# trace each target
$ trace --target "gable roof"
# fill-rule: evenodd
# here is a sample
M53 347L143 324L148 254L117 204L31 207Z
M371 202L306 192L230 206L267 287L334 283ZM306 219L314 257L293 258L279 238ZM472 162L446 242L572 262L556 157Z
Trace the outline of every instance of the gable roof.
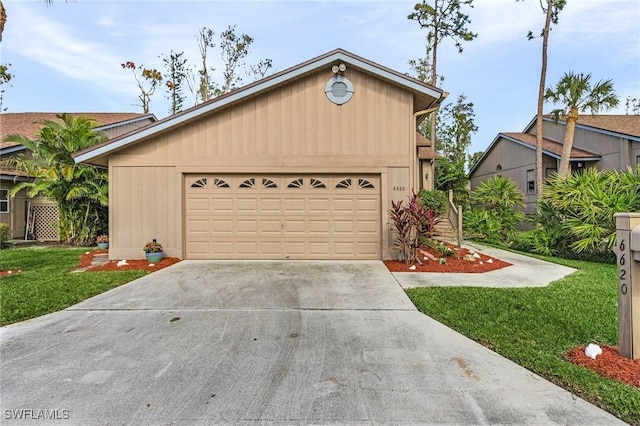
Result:
M499 135L514 142L532 149L536 150L536 136L528 133L500 133ZM562 155L563 144L543 137L542 145L544 154L560 159ZM577 160L596 160L602 157L600 155L580 148L572 147L570 161Z
M107 142L77 153L74 157L77 162L85 162L95 164L104 164L104 160L108 155L171 129L184 125L205 115L248 99L276 88L291 81L298 79L323 67L342 62L354 68L412 92L414 96L414 113L436 106L443 101L447 94L442 90L421 81L363 58L341 49L337 49L237 89L218 97L149 125L135 132L115 138Z
M509 142L518 144L534 151L536 150L536 136L528 133L505 132L507 133L499 133L480 158L468 172L470 177L478 167L497 144L501 140L505 140ZM543 137L542 147L544 152L542 153L557 159L561 159L563 144ZM570 161L596 161L600 159L601 155L580 148L572 147Z
M609 134L620 137L624 137L633 141L640 142L640 115L612 115L604 114L598 115L584 114L579 116L576 126L578 128L588 129L595 132ZM536 118L535 116L523 131L528 132L535 126ZM543 120L549 122L555 121L551 115L545 115ZM557 121L564 124L566 122L561 119Z
M58 113L48 112L25 112L21 113L4 113L0 114L0 149L4 150L13 147L22 147L18 142L7 142L3 140L9 135L16 134L30 138L35 137L38 131L42 126L42 122L46 120L59 121L57 117ZM96 130L100 131L111 127L149 118L155 119L154 114L132 113L69 113L74 117L83 116L95 120L97 124Z

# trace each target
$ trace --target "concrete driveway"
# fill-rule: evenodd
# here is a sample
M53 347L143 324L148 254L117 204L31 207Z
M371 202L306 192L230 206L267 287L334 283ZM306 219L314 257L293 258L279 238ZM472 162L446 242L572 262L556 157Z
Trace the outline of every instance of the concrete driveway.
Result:
M616 418L561 389L418 312L381 262L233 262L185 261L52 315L1 328L1 403L3 424L49 424L45 416L57 416L57 424L375 424L622 424ZM19 416L39 419L34 421L14 420Z

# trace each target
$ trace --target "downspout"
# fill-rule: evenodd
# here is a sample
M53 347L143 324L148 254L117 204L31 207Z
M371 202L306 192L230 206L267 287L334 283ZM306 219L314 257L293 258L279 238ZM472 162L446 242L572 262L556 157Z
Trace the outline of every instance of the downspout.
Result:
M419 172L420 167L417 156L417 122L419 117L433 112L437 110L449 94L448 92L443 92L440 98L436 99L431 105L428 109L418 111L413 114L413 121L414 125L413 132L413 139L414 141L412 149L412 161L414 165L414 173L412 185L412 190L416 191L415 190L421 178ZM432 141L434 152L435 150L435 141Z

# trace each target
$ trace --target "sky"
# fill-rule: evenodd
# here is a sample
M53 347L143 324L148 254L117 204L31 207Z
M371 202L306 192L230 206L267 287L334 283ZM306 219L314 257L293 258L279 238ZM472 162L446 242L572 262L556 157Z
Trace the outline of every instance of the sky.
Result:
M196 35L201 27L208 27L218 34L230 25L254 38L246 63L252 64L266 58L272 59L275 71L280 71L337 48L341 48L402 73L412 73L408 61L425 56L425 31L407 18L417 0L385 0L231 1L225 0L175 1L150 0L108 1L78 0L67 2L55 0L51 7L39 0L4 0L8 18L0 48L0 63L9 63L14 78L5 89L3 106L9 112L143 112L137 104L138 90L130 70L122 70L120 64L129 61L162 71L161 55L180 50L193 66L199 61ZM475 40L463 44L464 51L460 54L451 42L445 41L438 50L438 73L446 79L438 86L450 93L446 102L454 102L461 94L474 104L475 122L479 129L473 136L470 152L484 151L499 132L520 132L535 117L541 58L541 39L526 40L528 31L539 34L545 23L539 0L475 0L472 7L463 9L470 17L469 29L478 35ZM625 114L624 101L628 95L640 99L640 2L636 0L569 0L550 36L547 86L555 84L565 72L591 73L593 81L611 79L622 102L620 107L607 113ZM159 119L167 116L170 104L160 88L151 100L150 109ZM221 77L222 63L218 49L210 53L211 62ZM555 108L545 105L545 113ZM244 83L253 81L245 76Z

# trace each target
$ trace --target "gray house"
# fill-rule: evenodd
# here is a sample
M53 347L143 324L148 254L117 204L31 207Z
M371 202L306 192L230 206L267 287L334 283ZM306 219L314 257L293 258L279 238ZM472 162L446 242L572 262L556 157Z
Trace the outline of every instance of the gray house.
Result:
M570 162L573 173L587 168L624 170L629 167L634 168L640 165L640 115L581 115L577 123ZM499 133L470 172L470 184L472 190L488 179L496 175L511 178L518 186L525 196L527 213L534 212L536 191L535 179L536 127L534 118L521 133ZM557 171L561 156L566 123L562 121L555 122L551 117L545 116L543 120L543 165L545 177Z

